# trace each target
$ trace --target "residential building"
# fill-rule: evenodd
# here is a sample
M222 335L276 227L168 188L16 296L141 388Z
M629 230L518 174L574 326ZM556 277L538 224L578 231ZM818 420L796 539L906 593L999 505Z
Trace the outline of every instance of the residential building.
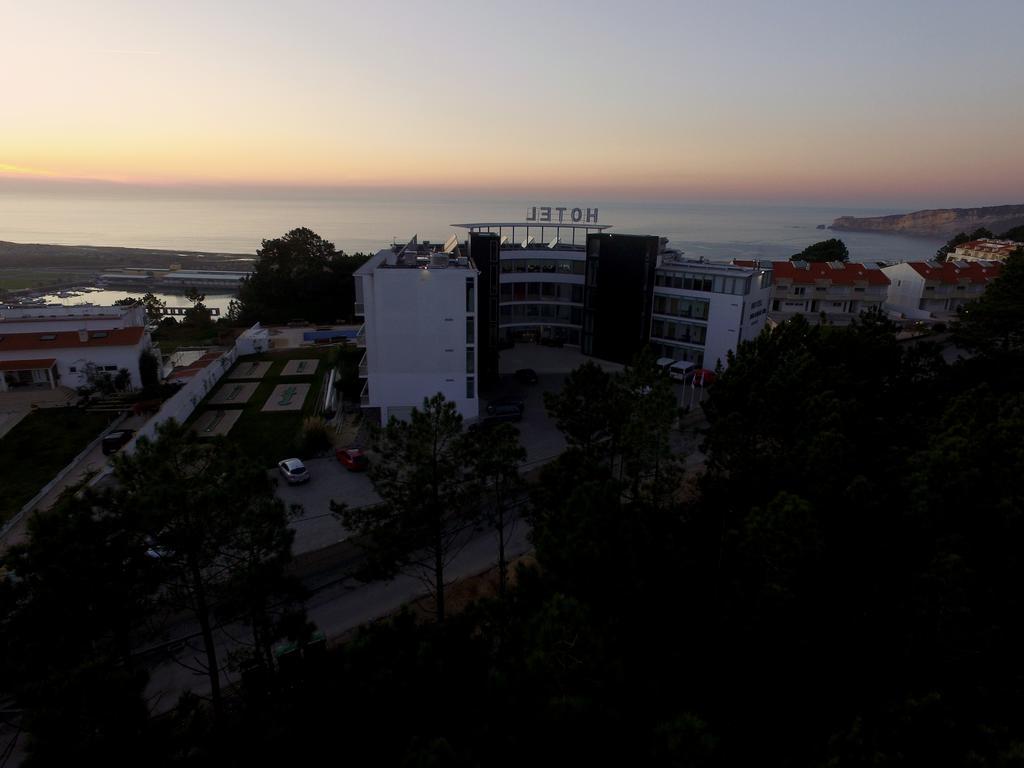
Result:
M412 240L408 244L379 251L355 272L356 309L365 317L356 342L367 350L359 366L360 376L366 379L361 398L364 407L376 410L382 424L392 417L405 418L413 407L421 407L423 399L439 392L454 403L465 419L478 417L476 363L477 270L453 236L445 246Z
M139 361L142 352L153 345L145 327L145 313L142 307L43 306L39 307L1 307L0 313L0 392L25 388L52 389L61 386L72 388L87 385L90 370L116 375L121 368L129 370L131 388L141 388Z
M791 261L775 261L771 263L774 275L769 316L773 321L780 322L799 314L807 315L813 321L823 318L831 324L846 325L865 311L882 308L887 298L889 279L877 263L841 262L812 262L795 260Z
M885 306L887 310L898 313L907 319L920 320L947 320L955 317L958 308L983 294L988 283L999 276L1002 265L996 262L955 260L943 262L906 262L887 267L882 270L891 281Z
M955 261L988 261L1003 262L1014 252L1024 248L1024 244L1016 241L987 238L983 238L964 243L956 247L953 252L949 255L948 260Z
M720 362L724 367L729 351L734 351L741 341L752 339L760 333L766 322L772 287L773 277L770 265L754 266L710 262L684 258L681 254L665 252L655 275L650 341L652 349L657 356L692 362L699 367L714 368Z

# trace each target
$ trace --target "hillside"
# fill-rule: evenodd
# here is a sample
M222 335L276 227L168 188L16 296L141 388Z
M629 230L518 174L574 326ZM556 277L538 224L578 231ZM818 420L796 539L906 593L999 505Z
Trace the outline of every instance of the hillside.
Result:
M830 229L840 231L879 232L943 238L947 239L961 232L970 232L980 227L999 233L1024 224L1024 204L985 207L924 210L906 214L875 217L862 217L843 216L834 220Z

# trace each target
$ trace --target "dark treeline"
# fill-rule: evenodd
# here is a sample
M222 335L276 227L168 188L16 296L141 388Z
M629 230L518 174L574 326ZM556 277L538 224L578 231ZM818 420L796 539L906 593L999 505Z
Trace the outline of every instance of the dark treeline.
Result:
M102 724L87 733L128 763L143 750L146 765L294 764L323 755L354 765L547 765L787 766L1020 765L1024 755L1024 607L1022 601L1024 534L1024 256L1016 255L981 300L964 311L953 337L968 357L950 365L929 341L897 342L893 326L874 314L847 328L813 325L799 317L740 346L704 403L706 472L689 477L670 450L678 415L670 389L646 357L617 377L583 365L545 402L570 448L544 471L529 495L535 559L518 565L503 598L483 599L438 621L416 621L410 613L366 629L331 652L241 687L215 722L207 706L189 699L170 717L146 724L128 685L108 690L132 716L132 750L116 751ZM22 593L22 602L2 615L17 616L33 603ZM3 628L9 646L25 643ZM117 643L100 646L116 658Z

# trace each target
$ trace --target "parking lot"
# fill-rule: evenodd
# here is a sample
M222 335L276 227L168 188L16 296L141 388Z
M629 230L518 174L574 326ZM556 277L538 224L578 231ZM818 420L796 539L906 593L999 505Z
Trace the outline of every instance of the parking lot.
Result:
M330 510L331 500L353 507L360 507L379 503L380 499L365 472L352 472L342 467L332 455L328 458L311 459L305 462L310 475L310 481L299 485L288 485L275 469L271 474L278 481L277 494L287 505L297 504L302 506L302 514L292 520L290 526L296 532L292 552L297 555L331 546L345 539L349 533Z

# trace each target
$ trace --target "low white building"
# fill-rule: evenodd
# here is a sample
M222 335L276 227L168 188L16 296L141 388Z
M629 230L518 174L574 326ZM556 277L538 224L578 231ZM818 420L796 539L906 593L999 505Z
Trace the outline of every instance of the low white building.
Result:
M417 243L416 237L407 245L381 250L356 271L356 304L365 319L356 342L367 350L359 366L360 375L366 379L361 399L363 407L377 409L383 424L391 417L406 418L413 407L422 407L423 399L439 392L454 404L465 419L478 418L476 331L477 269L452 240L443 247Z
M982 295L988 283L997 278L1001 271L1001 264L987 261L947 261L942 263L936 262L906 262L883 268L890 281L885 309L913 320L948 320L955 317L958 309L966 303Z
M38 331L97 330L142 326L146 325L145 308L140 305L120 306L97 306L89 305L67 306L62 305L20 306L0 306L0 334Z
M3 373L0 391L33 388L54 389L57 385L73 388L88 385L88 371L105 372L115 377L122 368L129 371L131 389L142 387L139 362L142 351L151 347L151 340L144 328L136 326L122 329L17 333L0 335L0 369Z
M139 364L141 353L152 346L151 338L145 329L145 313L142 307L43 306L39 307L2 307L0 313L0 392L27 388L52 389L58 386L73 388L87 385L89 371L108 373L113 377L122 369L128 370L131 388L141 388Z
M760 333L766 322L773 278L770 266L744 266L687 259L678 254L665 252L655 274L650 341L651 348L657 356L692 362L697 366L713 369L720 362L724 367L729 351L734 351L741 341L753 339Z

